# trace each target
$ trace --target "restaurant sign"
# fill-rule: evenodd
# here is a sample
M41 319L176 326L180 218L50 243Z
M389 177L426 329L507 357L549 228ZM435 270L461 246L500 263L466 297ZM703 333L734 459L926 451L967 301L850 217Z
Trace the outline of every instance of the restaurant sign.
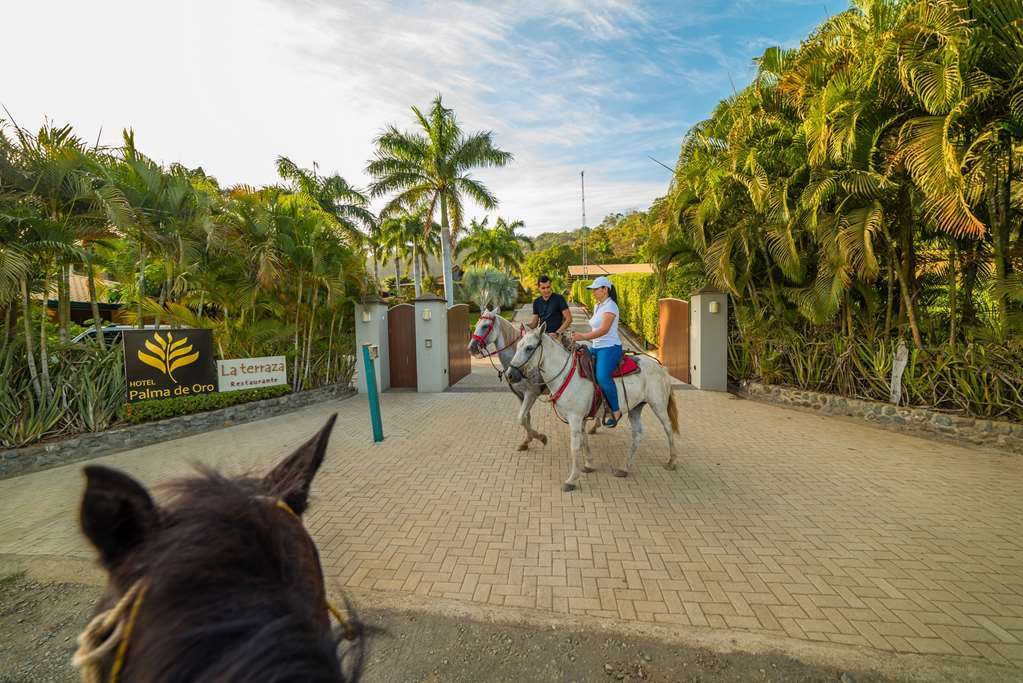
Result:
M285 356L251 358L223 360L217 362L217 376L219 387L219 391L224 392L287 384Z
M169 329L130 330L123 332L123 342L128 403L216 392L216 385L212 333L209 329Z

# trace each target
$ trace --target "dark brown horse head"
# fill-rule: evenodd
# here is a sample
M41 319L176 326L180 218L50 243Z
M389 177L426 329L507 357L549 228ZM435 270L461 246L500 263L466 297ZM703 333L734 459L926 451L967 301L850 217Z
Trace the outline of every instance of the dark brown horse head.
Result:
M144 486L125 474L102 466L85 467L86 485L80 512L82 530L95 547L109 576L108 590L98 610L112 616L111 623L129 626L125 642L94 658L104 681L115 667L120 681L334 681L343 680L337 637L332 633L324 582L317 550L300 517L307 510L311 483L321 464L336 416L332 416L323 429L261 478L228 478L209 470L169 485L167 504L158 506Z

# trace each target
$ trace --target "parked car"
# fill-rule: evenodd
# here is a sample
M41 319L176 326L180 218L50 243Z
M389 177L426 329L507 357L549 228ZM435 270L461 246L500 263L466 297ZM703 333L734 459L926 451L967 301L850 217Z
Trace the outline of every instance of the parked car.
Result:
M135 330L140 328L134 325L112 325L101 328L104 336L104 341L109 345L120 344L123 332L127 330ZM96 339L96 332L95 327L90 327L72 339L72 343L89 343ZM167 325L145 325L142 329L146 330L167 329L171 328Z

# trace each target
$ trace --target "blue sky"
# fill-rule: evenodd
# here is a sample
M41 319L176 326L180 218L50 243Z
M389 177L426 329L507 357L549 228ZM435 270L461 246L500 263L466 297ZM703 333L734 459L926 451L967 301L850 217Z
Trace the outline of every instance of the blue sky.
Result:
M587 222L595 225L608 212L645 207L665 190L671 174L648 159L648 155L673 166L684 131L710 113L717 101L750 81L755 59L769 45L795 46L828 14L845 8L816 1L628 2L621 0L528 0L512 3L334 1L328 0L182 0L177 3L53 0L16 4L3 10L14 30L0 44L0 63L22 65L0 76L0 100L23 126L34 128L46 117L74 124L84 137L116 144L121 127L133 126L142 149L160 161L202 166L228 184L274 182L274 157L284 153L303 166L317 162L322 172L338 171L357 185L369 182L363 170L372 153L372 139L386 123L411 126L410 105L424 106L439 92L468 130L493 129L498 144L516 155L511 167L479 173L501 199L498 215L525 220L528 233L579 227L579 170L587 171Z

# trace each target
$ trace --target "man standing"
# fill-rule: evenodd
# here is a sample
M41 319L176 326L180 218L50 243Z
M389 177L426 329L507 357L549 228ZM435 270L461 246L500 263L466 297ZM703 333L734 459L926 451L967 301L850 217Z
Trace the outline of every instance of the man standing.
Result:
M547 322L546 331L553 336L560 338L560 334L571 325L572 317L567 301L562 295L553 292L551 281L547 275L542 275L538 280L538 285L541 296L535 299L532 309L533 317L529 325L530 328L535 328L543 322Z

